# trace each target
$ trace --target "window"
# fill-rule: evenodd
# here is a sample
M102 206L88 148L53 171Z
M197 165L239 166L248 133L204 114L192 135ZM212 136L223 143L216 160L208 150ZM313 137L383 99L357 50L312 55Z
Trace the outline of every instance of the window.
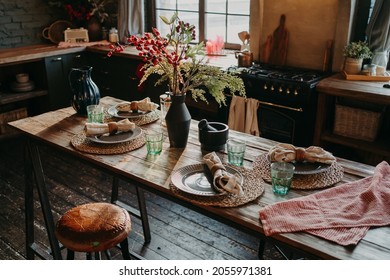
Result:
M238 48L241 43L238 37L238 33L242 31L249 31L250 0L155 0L155 17L156 27L160 30L162 34L168 33L167 27L163 24L159 18L160 14L169 18L176 10L179 14L179 17L185 21L195 25L197 33L196 41L207 41L207 39L215 39L218 34L224 38L226 48Z

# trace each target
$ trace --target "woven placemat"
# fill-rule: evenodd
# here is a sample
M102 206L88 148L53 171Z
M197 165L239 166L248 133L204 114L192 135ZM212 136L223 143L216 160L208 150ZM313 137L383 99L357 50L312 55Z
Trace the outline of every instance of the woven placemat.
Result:
M344 173L343 169L339 163L334 162L330 167L323 172L315 174L295 174L292 181L291 188L294 189L319 189L328 187L340 181L343 177ZM261 178L267 182L271 182L270 167L270 163L267 157L266 153L255 158L252 167L260 173Z
M156 121L160 119L161 113L159 110L155 110L147 114L134 118L129 118L129 120L139 126L151 123ZM106 107L104 110L104 122L118 121L119 120L123 118L118 118L113 116L108 113L108 109Z
M72 136L71 143L75 149L84 152L95 154L107 155L112 154L120 154L128 152L140 148L146 143L143 130L140 135L136 138L129 141L123 143L111 144L107 144L97 143L92 141L86 137L84 131Z
M177 195L183 199L190 202L207 206L230 207L234 207L242 205L254 200L261 196L263 194L265 187L265 183L260 177L258 173L254 170L241 167L231 166L236 169L239 170L244 178L244 182L242 187L244 195L229 194L225 196L209 196L193 195L185 192L179 189L172 183L170 185L171 190Z

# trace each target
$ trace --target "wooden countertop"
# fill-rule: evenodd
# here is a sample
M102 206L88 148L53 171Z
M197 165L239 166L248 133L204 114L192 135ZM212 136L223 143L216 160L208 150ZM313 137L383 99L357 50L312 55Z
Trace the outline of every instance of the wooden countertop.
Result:
M0 51L0 65L4 65L33 60L38 60L47 57L58 55L68 54L83 51L87 48L85 47L59 48L57 45L52 44L39 44L35 45L30 45L21 47L2 49Z
M0 50L0 65L12 64L26 61L37 60L50 56L67 54L79 52L87 50L87 51L107 54L109 50L109 46L88 46L78 47L60 48L56 45L52 44L40 44L38 45L32 45L14 48L4 49ZM233 51L229 51L225 56L206 56L207 62L211 65L223 68L227 68L233 65L238 65ZM123 52L113 54L116 56L141 60L141 58L138 54L139 52L133 47L128 47Z
M386 105L390 105L390 89L382 87L386 82L357 81L345 80L345 79L340 72L319 82L316 88L319 93L325 93L331 95L344 97L348 97L359 100L369 102L378 103Z

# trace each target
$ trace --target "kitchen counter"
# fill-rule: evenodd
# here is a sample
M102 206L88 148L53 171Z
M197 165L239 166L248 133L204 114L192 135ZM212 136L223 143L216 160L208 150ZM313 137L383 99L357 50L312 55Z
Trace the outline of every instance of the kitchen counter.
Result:
M4 65L21 62L41 59L46 57L75 53L85 51L103 53L108 53L110 47L106 46L89 46L64 48L60 48L56 45L50 44L42 44L38 45L32 45L14 48L0 50L0 65ZM234 51L226 51L226 55L220 56L206 56L207 62L211 65L223 68L227 68L233 65L237 65L237 61L234 54ZM133 59L142 60L142 59L138 54L139 52L133 47L129 47L120 53L114 53L115 56L125 57Z
M59 48L57 45L49 44L41 44L37 45L32 45L14 48L4 49L0 49L0 65L14 64L14 63L37 60L52 56L59 55L69 54L78 52L86 50L86 47Z

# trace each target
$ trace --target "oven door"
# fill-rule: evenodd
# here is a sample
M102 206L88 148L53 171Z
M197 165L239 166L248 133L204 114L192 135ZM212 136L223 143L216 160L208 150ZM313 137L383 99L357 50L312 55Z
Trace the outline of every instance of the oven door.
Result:
M266 138L285 143L290 143L299 146L310 146L312 142L313 132L312 134L313 128L314 120L310 119L306 119L304 110L300 108L299 109L282 106L275 104L270 104L261 102L258 111L258 121L260 136Z

